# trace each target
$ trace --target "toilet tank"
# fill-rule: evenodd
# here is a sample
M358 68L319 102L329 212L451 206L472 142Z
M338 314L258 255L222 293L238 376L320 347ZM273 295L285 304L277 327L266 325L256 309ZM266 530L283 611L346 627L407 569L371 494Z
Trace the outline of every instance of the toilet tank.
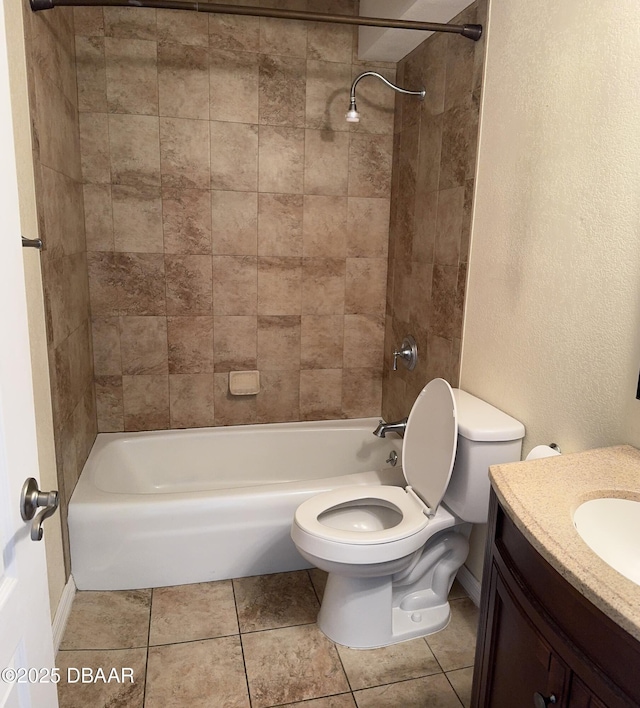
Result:
M524 426L520 422L486 402L460 389L454 389L458 422L458 437L456 457L450 481L443 499L447 507L460 518L471 523L486 523L488 516L490 485L488 471L490 465L520 461L522 442L525 432Z

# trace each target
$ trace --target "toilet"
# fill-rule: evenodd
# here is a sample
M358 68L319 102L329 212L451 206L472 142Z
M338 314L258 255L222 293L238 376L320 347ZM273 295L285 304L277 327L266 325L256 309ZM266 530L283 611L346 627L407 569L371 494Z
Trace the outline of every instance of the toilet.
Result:
M515 419L463 390L452 389L444 379L434 379L424 387L413 405L406 425L402 451L402 468L408 487L361 485L341 488L318 495L302 503L296 510L290 536L304 559L329 573L317 625L333 642L353 648L380 647L440 631L450 620L449 592L457 571L467 557L471 524L487 522L490 486L488 471L490 465L520 460L524 426Z

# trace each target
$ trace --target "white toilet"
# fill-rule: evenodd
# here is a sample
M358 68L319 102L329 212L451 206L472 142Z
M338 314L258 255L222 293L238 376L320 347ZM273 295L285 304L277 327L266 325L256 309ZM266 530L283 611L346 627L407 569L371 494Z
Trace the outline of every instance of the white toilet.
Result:
M490 485L488 473L489 465L520 460L524 426L515 419L462 390L453 390L444 379L434 379L420 392L407 421L402 452L403 473L410 487L356 485L322 493L301 504L295 513L291 536L302 557L329 574L317 624L332 641L354 648L371 648L383 646L439 631L449 623L450 609L447 597L457 571L467 558L470 524L487 522Z

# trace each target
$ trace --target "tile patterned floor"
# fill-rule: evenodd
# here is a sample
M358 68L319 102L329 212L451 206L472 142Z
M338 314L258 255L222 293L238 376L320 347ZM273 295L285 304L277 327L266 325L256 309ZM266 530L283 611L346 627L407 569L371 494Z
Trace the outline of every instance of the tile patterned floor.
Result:
M315 623L326 575L316 569L151 590L77 593L57 660L63 679L58 687L61 708L256 708L284 706L291 708L469 708L478 610L456 583L451 593L452 621L448 627L437 634L376 650L358 651L335 645L320 632ZM91 668L94 678L100 666L108 679L111 669L131 668L135 682L67 682L67 669Z

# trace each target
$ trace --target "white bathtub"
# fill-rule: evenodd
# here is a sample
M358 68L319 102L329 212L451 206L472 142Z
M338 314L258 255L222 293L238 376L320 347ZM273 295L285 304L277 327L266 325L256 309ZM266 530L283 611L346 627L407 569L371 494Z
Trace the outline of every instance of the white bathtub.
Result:
M290 539L290 526L296 506L313 495L345 484L404 484L399 464L394 468L385 461L394 449L399 456L402 442L395 435L383 440L371 435L379 420L367 419L241 426L186 430L99 434L70 501L68 516L72 572L78 590L110 590L168 586L308 568Z

